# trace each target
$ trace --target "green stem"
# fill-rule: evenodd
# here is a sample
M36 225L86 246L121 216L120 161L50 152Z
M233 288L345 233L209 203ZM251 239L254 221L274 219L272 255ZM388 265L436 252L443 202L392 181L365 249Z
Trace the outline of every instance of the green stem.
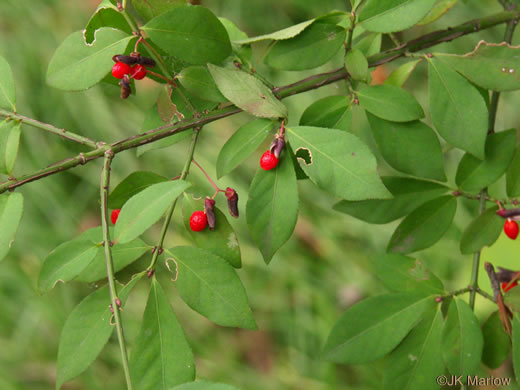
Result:
M481 250L475 252L473 258L471 281L472 290L470 293L469 304L472 309L474 309L477 290L479 289L478 282L478 276L480 264ZM488 134L494 133L495 129L495 123L500 95L499 92L493 92L492 95L489 111L488 124ZM518 20L510 20L507 24L504 36L504 41L510 44L512 40L513 34ZM480 191L480 197L479 214L482 214L486 209L487 188L485 188Z
M101 147L93 151L70 158L33 173L21 176L16 179L0 184L0 194L25 184L89 162L103 156L104 152L110 147L116 155L120 152L162 139L182 131L201 126L225 117L240 113L242 110L233 106L228 106L208 113L173 124L168 124L141 134L119 141L109 146ZM369 57L369 63L372 67L382 63L390 62L404 55L408 47L413 47L415 51L420 50L421 41L425 48L446 41L448 33L455 31L463 31L463 35L475 32L475 27L481 21L480 29L489 28L501 23L513 21L520 17L520 11L516 11L504 12L479 20L466 23L448 30L443 30L423 36L402 45L403 49L397 48ZM294 83L272 89L274 93L281 99L315 89L349 77L347 71L343 67L332 71L311 76ZM437 37L438 41L434 41L432 37ZM456 39L453 35L450 39Z
M452 28L433 32L407 42L397 47L374 55L368 58L370 66L377 66L394 60L404 55L408 52L416 52L425 49L443 42L447 42L465 35L477 32L501 24L520 19L520 11L516 9L515 10L502 12L483 18L473 20Z
M81 136L63 129L61 129L49 124L11 112L1 109L0 110L0 117L4 117L8 119L12 119L17 120L29 125L46 131L60 136L67 139L90 147L94 149L98 148L98 143L86 137Z
M136 25L133 19L128 13L126 10L126 2L124 2L123 5L123 10L120 11L121 13L124 17L130 27L134 32L138 32L139 30L138 26Z
M470 284L471 288L469 300L470 309L474 309L477 290L479 289L478 282L478 276L480 264L481 250L475 252L473 258L471 279ZM483 213L486 209L486 193L488 192L484 188L480 193L479 215Z
M151 262L147 269L152 271L155 267L158 257L162 251L166 234L174 212L178 198L176 198L173 202L168 211L161 230L159 242L155 249L153 253ZM189 172L190 166L193 159L195 148L198 138L200 132L200 128L195 128L188 152L188 157L186 161L182 172L179 180L184 180L187 176Z
M118 297L116 288L109 230L108 225L108 197L109 191L111 163L114 155L109 148L104 154L104 165L101 180L101 216L104 244L104 249L108 282L114 319L121 353L123 368L128 390L133 390L128 361L128 356L124 339L123 326L120 311L120 306L121 302Z

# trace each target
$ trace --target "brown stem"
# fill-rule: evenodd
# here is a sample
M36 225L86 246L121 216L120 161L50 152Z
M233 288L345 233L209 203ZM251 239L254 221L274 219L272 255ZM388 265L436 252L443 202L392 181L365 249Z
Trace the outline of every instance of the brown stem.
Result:
M46 168L30 174L25 175L13 180L0 184L0 193L11 191L20 186L25 184L89 162L103 156L105 151L110 148L117 153L149 143L195 127L199 127L222 118L239 113L241 109L231 106L222 109L218 109L197 118L193 118L172 124L168 124L138 135L124 139L106 147L99 146L96 150L73 157L51 168ZM518 20L520 16L520 11L516 10L503 12L484 18L465 23L451 29L443 30L428 34L403 44L401 47L392 49L368 58L371 67L394 60L402 56L408 51L418 51L445 41L455 31L463 35L468 34L500 24ZM274 88L273 92L281 99L297 94L316 89L326 85L350 77L343 67L332 71L311 76L289 85Z

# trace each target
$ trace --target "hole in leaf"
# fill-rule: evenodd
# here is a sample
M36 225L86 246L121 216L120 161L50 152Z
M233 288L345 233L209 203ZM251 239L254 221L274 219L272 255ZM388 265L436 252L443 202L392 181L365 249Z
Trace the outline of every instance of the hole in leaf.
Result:
M295 155L297 159L303 161L304 164L308 166L313 164L312 157L312 155L309 149L301 147L296 150Z

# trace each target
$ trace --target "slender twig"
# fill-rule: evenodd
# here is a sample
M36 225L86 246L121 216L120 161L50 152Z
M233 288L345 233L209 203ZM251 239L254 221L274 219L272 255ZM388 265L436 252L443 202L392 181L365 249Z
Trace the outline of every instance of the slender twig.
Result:
M225 190L220 189L217 184L216 184L202 167L196 160L192 159L192 161L201 171L205 176L215 190L217 195L218 192L225 192Z
M484 291L479 288L477 288L476 291L478 294L487 299L491 301L492 302L496 302L494 298L490 295Z
M495 203L505 205L510 204L515 206L520 204L520 200L516 198L506 199L498 199L491 197L490 196L486 194L483 198L488 202ZM472 200L480 200L482 197L480 193L476 194L472 194L464 192L460 190L453 190L452 195L456 197L463 197Z
M170 223L177 203L178 197L173 202L168 211L166 216L161 230L159 242L155 249L153 253L151 262L147 269L149 271L153 271L155 267L158 257L162 252L165 238ZM189 173L190 166L193 159L195 148L198 138L200 131L200 126L194 129L193 135L188 152L188 156L185 163L183 170L180 176L180 180L184 180Z
M476 19L448 29L436 31L407 42L398 47L379 53L368 58L369 66L377 66L394 60L404 55L408 52L415 52L420 51L443 42L447 42L465 35L477 32L500 24L520 19L520 11L516 9L515 10L498 13L484 18Z
M111 303L120 349L122 359L122 363L128 390L133 390L128 361L128 356L124 337L122 320L120 314L121 301L118 297L116 287L111 247L110 235L108 225L108 200L110 177L111 162L115 154L109 149L104 154L104 164L101 179L101 216L104 244L104 249L108 283L110 292Z
M150 70L151 69L147 69L145 73L150 74L163 80L174 87L177 87L177 84L172 80L162 75Z
M185 130L201 126L225 117L239 113L243 110L232 106L214 110L207 114L203 114L196 118L187 119L173 124L168 124L141 134L121 140L107 147L100 147L96 150L70 158L56 165L17 178L4 183L0 184L0 194L9 190L13 190L18 187L25 184L89 162L103 156L104 152L110 147L115 154L130 149L159 140ZM401 49L397 48L369 57L369 63L372 67L384 62L390 62L402 56L411 46L416 51L421 50L421 42L426 48L445 41L447 31L462 31L463 35L475 32L474 26L480 23L480 30L518 19L520 15L520 11L504 12L458 26L450 30L444 30L429 34L404 44ZM288 85L274 88L273 92L281 99L297 94L316 89L346 78L348 74L343 67L329 72L314 75ZM437 42L432 37L438 37Z
M37 120L21 115L1 109L0 110L0 117L4 117L8 119L17 120L28 125L38 128L43 130L60 136L67 139L90 147L95 149L98 147L98 143L86 137L84 137L68 131L62 128L61 129L49 124L41 122Z
M474 253L472 267L472 271L470 285L473 289L470 291L469 304L472 309L474 309L477 290L479 288L478 283L478 276L480 264L481 250ZM479 207L479 214L482 214L486 209L486 201L485 197L487 192L484 188L480 193L481 195Z

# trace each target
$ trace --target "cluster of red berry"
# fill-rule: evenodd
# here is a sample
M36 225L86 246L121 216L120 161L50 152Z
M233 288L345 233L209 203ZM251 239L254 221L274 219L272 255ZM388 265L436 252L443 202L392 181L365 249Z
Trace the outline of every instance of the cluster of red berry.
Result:
M191 230L196 232L204 230L208 226L210 230L214 230L216 225L216 219L214 211L215 200L206 196L204 207L204 210L198 210L192 213L189 222ZM231 216L238 218L239 214L238 207L238 193L233 189L229 187L224 191L228 202L229 211Z
M134 52L129 55L116 55L112 58L115 64L112 68L112 75L116 78L122 80L118 83L121 87L121 97L125 99L131 94L130 82L130 78L137 80L141 80L146 77L148 70L147 72L146 66L151 67L155 66L155 62L153 59L146 57L142 57L139 52Z
M275 168L278 164L280 155L285 146L284 131L284 122L282 122L280 129L270 147L261 157L260 162L260 167L265 170L271 170Z

